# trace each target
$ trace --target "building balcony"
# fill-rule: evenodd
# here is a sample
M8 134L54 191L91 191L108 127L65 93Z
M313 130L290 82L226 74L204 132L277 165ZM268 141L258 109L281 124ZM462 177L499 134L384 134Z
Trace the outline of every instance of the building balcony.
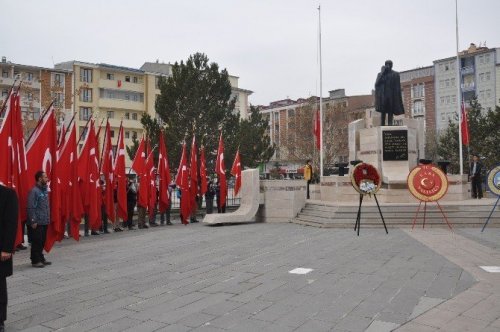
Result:
M461 74L464 75L473 74L474 72L475 71L473 66L468 66L466 67L462 67L461 70Z
M98 84L99 88L102 88L116 90L130 91L134 92L145 93L145 85L142 83L135 83L127 82L123 80L113 80L101 79Z
M130 110L134 111L143 112L145 111L145 105L143 102L129 101L127 100L115 99L99 98L98 105L100 108L115 109Z

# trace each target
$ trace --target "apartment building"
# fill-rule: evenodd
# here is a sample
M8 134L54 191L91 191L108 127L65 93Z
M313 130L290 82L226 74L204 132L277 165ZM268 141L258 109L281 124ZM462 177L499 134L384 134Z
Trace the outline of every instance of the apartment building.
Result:
M494 109L496 105L500 105L498 100L500 96L500 61L499 56L500 48L490 48L483 46L478 47L474 44L470 44L469 48L459 53L460 62L459 66L460 72L459 76L457 72L457 57L451 57L434 61L435 80L436 128L438 132L448 126L448 121L458 122L459 100L457 84L460 84L460 92L467 108L472 100L475 96L484 109Z
M43 111L47 109L52 102L56 111L59 121L62 122L65 116L71 114L72 107L72 95L73 91L72 72L67 70L47 68L29 65L17 64L9 61L3 56L0 65L1 76L0 80L1 101L2 105L15 81L17 87L20 82L21 104L22 117L24 122L24 133L27 138L36 125Z
M425 137L434 137L436 126L435 95L434 66L429 66L401 72L400 73L401 87L405 112L405 116L423 121L423 125L425 133Z
M313 131L315 114L319 109L319 97L314 96L309 98L301 98L296 100L286 99L272 102L267 106L259 106L260 113L267 119L269 125L267 134L271 137L271 143L276 145L275 154L265 166L263 171L268 174L277 164L281 168L284 176L293 177L303 165L306 159L319 159L319 153L315 148ZM344 89L329 90L329 96L322 99L324 115L323 128L325 165L327 169L333 167L336 162L348 162L348 123L355 120L365 117L367 111L374 111L374 95L347 96Z
M231 75L229 75L229 79L232 90L231 98L236 98L235 108L234 111L240 114L240 118L244 119L248 118L250 110L249 103L249 96L254 92L250 90L244 89L239 87L239 77ZM156 95L160 94L160 90L158 88L158 80L160 76L168 77L172 75L172 69L173 65L169 63L161 63L158 61L154 62L146 62L139 68L146 73L154 77L155 83L155 93Z
M151 79L143 70L101 63L97 64L77 61L70 61L54 65L55 67L68 70L73 72L73 84L75 91L73 98L73 106L76 113L76 121L79 134L84 129L89 119L93 116L97 121L97 126L109 118L112 142L116 142L120 124L123 123L125 145L131 145L133 136L139 138L143 133L143 127L140 121L143 114L148 113L154 116L154 91L150 87ZM131 161L126 154L126 165L131 166ZM101 142L104 135L100 135Z

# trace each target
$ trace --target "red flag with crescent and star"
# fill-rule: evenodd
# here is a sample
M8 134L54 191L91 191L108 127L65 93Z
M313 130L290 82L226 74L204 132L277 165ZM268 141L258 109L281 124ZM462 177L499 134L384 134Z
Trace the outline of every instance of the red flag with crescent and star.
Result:
M225 171L224 156L224 145L222 137L222 132L221 130L219 141L216 163L216 167L215 171L218 176L219 184L220 188L219 195L219 203L221 208L226 205L227 191L227 184Z
M236 153L235 157L231 171L231 174L236 177L235 178L234 195L236 196L238 193L241 187L241 174L242 168L240 159L239 148Z

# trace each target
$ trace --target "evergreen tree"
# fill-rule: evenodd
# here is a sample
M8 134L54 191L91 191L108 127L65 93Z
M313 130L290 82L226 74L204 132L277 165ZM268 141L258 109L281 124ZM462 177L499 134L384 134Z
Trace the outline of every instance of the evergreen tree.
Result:
M471 154L478 154L481 158L486 170L488 170L499 162L500 150L500 131L497 129L500 128L500 107L497 106L494 110L484 110L478 101L475 99L471 101L471 107L467 113L468 124L470 141L468 146L463 146L463 152L464 173L468 173L471 156ZM440 158L451 161L449 172L459 174L459 151L458 132L459 128L458 124L450 122L447 129L439 136L437 152Z
M239 114L234 114L235 98L231 98L231 87L228 72L224 69L219 71L219 66L215 63L209 63L208 57L200 52L190 56L186 62L175 63L172 68L172 75L165 79L160 80L159 85L161 92L156 101L156 111L165 124L169 153L169 159L174 167L177 167L180 156L182 142L186 140L190 141L195 134L198 147L204 144L208 160L215 159L219 135L221 129L227 145L233 140L238 132L239 122Z
M233 144L231 148L240 148L241 162L244 167L255 168L260 164L268 161L274 153L274 145L271 145L269 135L267 134L268 124L267 120L262 115L256 107L251 106L249 119L245 119L240 122L238 138L237 137L238 147ZM234 151L231 155L235 155Z
M244 166L255 166L259 163L267 161L275 150L270 145L269 137L264 135L267 128L267 122L263 120L257 110L252 108L249 120L240 121L240 115L234 111L236 99L232 97L232 92L228 72L224 69L219 71L219 66L215 63L209 63L208 57L200 52L190 56L186 62L175 63L172 68L172 75L159 81L159 85L161 92L156 101L156 111L164 125L171 168L173 170L178 166L182 144L185 139L189 147L194 134L198 148L204 145L207 162L207 170L209 174L213 173L218 144L219 136L222 130L225 147L225 165L227 169L231 167L236 150L240 146ZM160 125L156 120L145 115L142 122L148 132L158 132ZM158 139L148 134L154 143Z

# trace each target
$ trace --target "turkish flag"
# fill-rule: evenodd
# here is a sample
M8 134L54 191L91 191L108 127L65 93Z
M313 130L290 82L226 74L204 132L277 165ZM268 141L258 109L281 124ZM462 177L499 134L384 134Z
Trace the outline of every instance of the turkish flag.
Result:
M79 226L84 212L78 180L78 164L77 151L76 126L74 121L72 121L67 130L68 136L60 150L58 164L61 171L61 182L62 186L61 190L61 194L63 205L63 223L69 219L70 221L71 235L75 240L79 241Z
M88 217L90 229L95 231L99 230L101 223L101 211L100 206L102 194L99 182L100 175L99 172L99 166L97 154L97 141L94 127L94 123L91 119L87 128L86 138L79 158L78 172L83 200L83 206Z
M124 130L122 124L120 124L117 147L117 151L114 162L114 173L116 182L117 198L117 213L118 217L125 221L128 219L127 210L127 191L126 187L127 183L127 179L125 169L125 158L124 135Z
M145 142L144 137L143 137L140 142L133 161L132 164L131 168L135 171L138 176L144 173L145 169L145 161L146 157L145 150Z
M35 130L31 140L28 144L26 154L28 168L27 169L27 175L28 179L33 179L36 172L40 170L44 171L49 179L48 188L50 195L50 223L47 230L46 240L44 249L49 253L55 241L59 241L63 238L64 232L64 224L61 217L61 201L60 192L61 182L60 175L58 171L57 148L57 129L54 108L51 106L46 112Z
M321 111L317 110L314 117L314 124L313 131L315 138L315 147L319 150L320 150L321 136L321 121L320 112Z
M147 196L148 200L148 205L147 205L149 212L149 216L152 217L156 206L157 200L156 177L156 172L154 166L154 158L153 151L148 142L148 149L149 153L146 162L146 169L147 173L145 178L148 182L149 187L148 188Z
M111 137L111 132L109 120L106 125L105 139L103 151L103 156L101 162L101 173L104 175L106 186L104 194L104 200L107 217L113 224L115 220L114 191L115 187L114 175L113 162L113 155Z
M202 146L200 150L200 181L201 179L200 188L200 194L204 196L207 191L208 187L207 180L206 165L205 150L203 146Z
M196 213L197 208L197 204L196 200L198 193L198 171L197 148L195 140L195 136L193 136L190 159L190 169L189 167L190 175L190 214L193 215Z
M227 191L227 184L225 171L224 156L224 146L222 136L222 131L220 136L216 162L216 167L215 171L218 176L220 189L219 194L219 203L221 208L226 205Z
M238 149L232 166L231 173L236 178L235 180L234 195L236 196L238 193L241 187L241 172L242 170L240 158L239 149Z
M188 224L188 219L190 212L190 201L189 180L189 176L187 166L186 145L187 144L183 143L183 148L177 175L176 178L176 184L181 192L180 206L181 210L182 224Z
M469 144L469 135L468 122L467 113L465 109L465 105L463 101L462 100L461 109L461 121L460 128L462 136L462 144L468 146Z
M162 130L160 134L158 167L157 167L159 178L159 212L163 213L169 208L170 202L170 195L168 189L169 184L170 186L171 179L168 158L164 135Z
M141 140L135 156L134 160L132 164L132 168L136 173L139 178L139 182L138 205L145 208L149 207L148 206L148 189L149 185L147 177L148 172L146 170L146 143L144 137Z
M23 242L23 222L27 217L27 195L29 191L29 184L26 177L27 167L22 121L21 116L20 97L19 93L11 89L5 103L5 109L4 118L0 128L0 154L4 159L4 166L0 171L0 183L15 190L18 197L19 205L18 216L18 224L15 245L16 246Z

